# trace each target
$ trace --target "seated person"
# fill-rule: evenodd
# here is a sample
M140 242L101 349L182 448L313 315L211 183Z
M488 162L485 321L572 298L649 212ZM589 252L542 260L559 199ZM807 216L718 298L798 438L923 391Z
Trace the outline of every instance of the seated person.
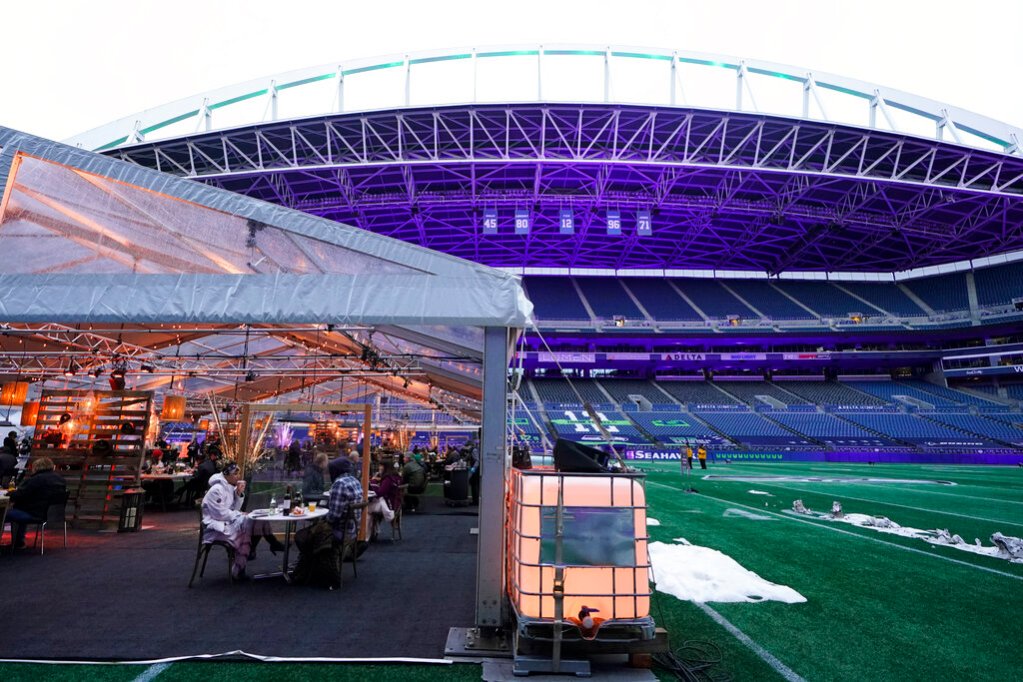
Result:
M357 533L358 525L361 519L361 510L357 509L352 520L346 529L343 525L349 506L361 503L363 499L363 489L358 479L353 476L353 464L346 458L339 458L330 464L337 462L338 475L334 480L330 489L329 496L327 520L331 525L335 539L339 541L343 540L346 534L351 538Z
M314 455L312 462L306 467L303 480L302 495L307 499L319 499L326 490L325 476L328 466L328 458L326 453L319 452Z
M422 463L422 455L417 452L404 464L401 470L401 478L403 483L408 485L407 495L405 496L404 505L408 510L415 511L418 507L419 495L425 492L427 485L427 472Z
M395 515L394 511L401 503L401 479L398 470L392 465L380 464L377 474L370 486L371 490L376 493L376 497L371 501L367 509L371 515L370 520L370 539L375 541L378 531L379 524L383 521L392 521Z
M6 449L0 452L0 482L7 484L8 478L15 476L17 472L18 457L16 452L8 452Z
M241 510L246 483L240 479L240 471L237 463L231 462L224 467L223 473L215 474L210 478L210 488L202 501L202 513L205 526L203 541L227 541L236 551L231 575L237 579L246 580L245 568L247 561L254 558L256 545L261 537L266 537L274 554L285 547L272 534L267 521L256 521Z
M8 511L7 520L11 523L12 533L12 548L17 549L24 549L27 523L37 523L45 520L49 504L53 501L61 499L66 491L66 484L63 478L54 471L54 462L46 457L39 457L32 464L32 475L26 478L18 488L9 495L14 507Z

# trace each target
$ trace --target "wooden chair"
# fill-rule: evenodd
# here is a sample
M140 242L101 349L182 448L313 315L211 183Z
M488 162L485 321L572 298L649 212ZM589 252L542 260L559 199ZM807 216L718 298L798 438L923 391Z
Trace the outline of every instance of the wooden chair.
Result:
M357 578L357 562L359 554L358 538L359 524L355 514L356 510L365 510L368 505L368 501L359 502L348 506L342 524L344 531L342 539L336 543L337 573L339 587L343 584L342 571L345 561L350 561L353 568L353 577ZM353 525L355 529L355 533L349 533L348 529Z
M198 542L194 567L188 586L191 589L197 572L201 580L204 574L210 550L215 546L223 547L227 555L227 570L229 579L233 584L234 578L232 573L236 552L235 548L228 542L224 540L204 540L206 525L203 520L201 505L199 511L199 527Z

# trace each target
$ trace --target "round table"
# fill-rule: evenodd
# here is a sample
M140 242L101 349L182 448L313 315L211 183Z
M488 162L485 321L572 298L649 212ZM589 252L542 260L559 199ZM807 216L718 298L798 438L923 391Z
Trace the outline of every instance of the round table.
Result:
M327 507L318 505L315 511L304 510L303 514L299 515L284 513L278 513L262 514L260 509L253 512L249 516L255 521L266 521L272 523L285 523L285 531L282 571L259 574L252 576L256 579L260 579L272 577L283 577L285 581L290 582L289 565L291 538L299 522L311 521L325 516L329 513Z

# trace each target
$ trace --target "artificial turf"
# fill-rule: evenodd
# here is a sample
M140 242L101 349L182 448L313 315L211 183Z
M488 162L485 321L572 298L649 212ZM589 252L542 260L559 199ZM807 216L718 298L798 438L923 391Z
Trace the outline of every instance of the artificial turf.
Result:
M701 606L658 592L652 604L655 620L668 630L673 648L692 659L722 658L702 679L770 680L783 679L832 680L1019 679L1023 659L1017 614L1023 613L1023 565L841 523L787 513L798 498L813 510L827 511L837 499L846 512L886 516L898 524L923 529L945 528L971 542L977 537L987 546L994 531L1023 537L1023 468L910 465L866 465L814 463L716 464L689 479L697 492L689 495L675 463L641 464L647 474L649 515L661 523L648 529L652 540L669 543L677 538L722 551L766 580L792 587L808 599L805 603L713 603ZM480 679L481 666L271 664L223 662L176 663L160 671L159 681L234 679L298 680L319 677L405 681ZM148 669L142 666L51 666L0 664L0 680L133 680ZM703 474L721 475L814 477L824 479L886 478L897 482L825 480L743 482L704 478ZM735 628L730 632L711 616L714 612ZM956 485L911 482L922 479L948 481ZM676 679L664 671L657 671L660 680ZM697 639L696 648L682 646Z

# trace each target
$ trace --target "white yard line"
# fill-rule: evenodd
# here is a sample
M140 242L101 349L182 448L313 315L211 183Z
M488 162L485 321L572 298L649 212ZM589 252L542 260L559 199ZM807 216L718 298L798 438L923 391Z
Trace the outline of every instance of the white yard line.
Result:
M804 678L793 671L778 659L717 612L705 603L696 602L695 605L747 647L774 669L777 673L790 682L804 682Z
M772 514L782 518L838 533L847 535L891 547L987 572L1012 579L1023 581L1023 576L1009 573L934 553L886 541L881 539L835 527L827 523L821 523L786 514L782 514L753 506L745 505L737 502L721 499L701 493L701 497L723 504L743 507L759 513ZM680 490L672 486L648 480L648 484L675 490Z
M158 676L165 670L171 666L171 663L158 663L149 667L133 680L133 682L149 682Z
M977 500L991 502L1003 503L1017 505L1023 505L1023 501L1006 500L997 498L980 497L974 496L951 493L946 493L937 491L912 489L905 492L923 493L935 495L949 496L955 498ZM873 486L884 487L882 484L865 482L856 484ZM976 485L971 483L960 483L959 486L971 486Z
M842 499L856 500L881 505L887 505L936 514L952 516L974 520L1023 527L1023 523L1000 520L957 513L938 509L924 508L892 502L856 497L844 493L838 490L833 490L825 492L792 487L784 485L784 489L799 492L822 495L831 494Z

